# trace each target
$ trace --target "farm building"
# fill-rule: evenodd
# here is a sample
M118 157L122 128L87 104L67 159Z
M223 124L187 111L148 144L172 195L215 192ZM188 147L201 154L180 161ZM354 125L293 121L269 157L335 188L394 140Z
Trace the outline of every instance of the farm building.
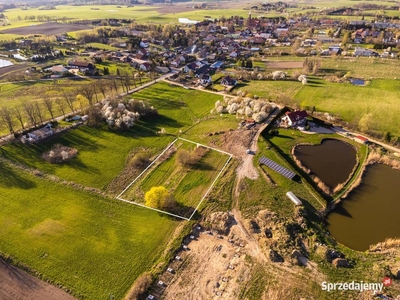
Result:
M287 112L286 114L281 120L283 126L291 127L295 126L304 125L305 122L308 116L307 112L303 110L304 111Z
M358 135L359 136L355 136L354 139L356 141L360 143L365 144L368 142L368 139L362 136Z
M298 205L302 205L302 202L290 191L286 193L286 195L294 204L298 206Z
M46 138L52 135L53 135L53 131L51 127L47 127L47 126L28 133L28 137L34 141L38 141Z

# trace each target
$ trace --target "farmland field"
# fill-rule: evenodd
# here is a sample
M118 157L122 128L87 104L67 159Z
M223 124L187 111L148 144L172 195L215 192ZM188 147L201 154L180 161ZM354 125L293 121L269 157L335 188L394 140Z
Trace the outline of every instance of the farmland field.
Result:
M84 25L63 24L59 23L44 23L36 25L31 24L31 26L7 29L0 31L0 33L13 34L22 35L35 34L54 35L59 34L70 31L76 31L81 30L90 29L91 27Z
M120 196L124 199L138 203L144 203L144 196L152 187L163 186L169 190L179 206L183 206L179 214L183 217L188 218L199 203L227 161L229 156L214 150L201 147L196 148L196 144L179 139L169 148L170 153L169 156L161 156L158 161L141 176ZM188 168L180 165L177 156L178 151L183 149L187 151L200 153L200 158L196 164Z
M313 79L311 84L303 87L295 96L296 101L303 107L307 106L310 107L315 106L316 110L331 112L347 121L357 125L365 131L373 131L382 133L390 131L394 136L400 136L400 120L398 116L400 112L400 107L398 103L400 84L400 80L386 79L373 79L369 85L365 86L355 86L348 83L333 83L320 79Z
M88 299L108 299L112 294L117 300L122 298L138 275L152 267L159 258L178 223L166 217L160 216L156 213L135 206L104 198L39 178L35 176L13 169L0 162L0 200L2 208L0 212L0 253L9 255L16 261L39 273L43 278L62 285L78 297Z

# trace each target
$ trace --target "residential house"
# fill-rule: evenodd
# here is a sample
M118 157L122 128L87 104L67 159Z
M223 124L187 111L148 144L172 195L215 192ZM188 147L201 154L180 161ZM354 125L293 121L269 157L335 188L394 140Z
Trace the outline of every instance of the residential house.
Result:
M210 68L214 69L218 69L222 67L223 66L223 62L219 60L217 61L212 64L211 64Z
M289 127L304 125L305 122L308 116L307 112L304 110L300 111L288 112L286 114L281 120L282 123Z
M144 63L139 64L139 69L146 72L149 71L150 71L151 67L151 66L148 62L144 62Z
M362 48L358 47L356 47L354 51L354 56L369 56L367 57L374 56L379 56L379 55L376 51L369 49Z
M139 47L145 48L149 47L149 41L147 39L143 39L143 41L142 39L139 45L141 46Z
M206 87L212 83L212 79L210 75L204 73L199 76L199 82L202 86Z
M86 76L87 75L92 75L94 74L96 70L95 65L91 62L87 61L73 60L69 60L68 63L68 67L71 69L79 69L80 72L84 72Z
M237 80L234 79L229 76L226 76L221 79L221 85L228 86L236 86L237 84Z

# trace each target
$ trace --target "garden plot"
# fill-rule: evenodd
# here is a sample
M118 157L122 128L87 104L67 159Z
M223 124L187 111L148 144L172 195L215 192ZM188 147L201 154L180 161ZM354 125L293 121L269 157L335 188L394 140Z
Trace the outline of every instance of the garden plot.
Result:
M141 206L182 219L190 220L225 169L232 157L229 153L181 138L177 138L163 150L159 156L136 178L116 197L120 200ZM155 196L157 204L150 200L154 188L161 192ZM165 203L159 199L166 197Z

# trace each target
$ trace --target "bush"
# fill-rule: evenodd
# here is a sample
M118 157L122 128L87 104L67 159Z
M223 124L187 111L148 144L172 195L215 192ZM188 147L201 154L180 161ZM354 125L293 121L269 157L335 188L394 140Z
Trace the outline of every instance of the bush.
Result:
M78 151L77 149L72 148L59 144L55 144L50 151L43 153L43 157L47 162L52 163L61 163L69 160L73 158L77 155Z
M151 274L146 272L139 276L136 280L131 288L125 298L125 300L136 300L141 298L150 286L152 281L152 279Z

